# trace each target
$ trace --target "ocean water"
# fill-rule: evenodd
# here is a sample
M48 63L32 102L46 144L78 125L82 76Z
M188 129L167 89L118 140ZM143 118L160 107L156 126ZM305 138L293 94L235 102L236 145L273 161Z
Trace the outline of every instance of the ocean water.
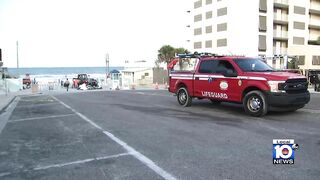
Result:
M26 78L26 74L29 74L29 77L32 81L32 83L36 82L42 90L44 89L48 89L48 87L53 85L55 88L60 86L61 82L65 81L67 79L72 80L72 79L77 77L78 74L88 74L88 77L93 78L97 80L99 85L105 85L105 80L107 71L106 67L59 67L50 68L47 67L43 68L8 68L8 73L13 76L15 77L19 76L22 86L22 78ZM109 73L113 70L122 70L125 68L121 67L109 67Z
M84 73L89 74L106 74L107 70L107 68L105 67L54 67L52 68L47 67L43 68L18 68L20 69L14 68L8 68L8 70L9 74L16 75L25 76L25 74L30 74L30 76L31 76L38 75L36 76L43 75L61 75L80 74ZM121 67L109 67L109 71L116 70L122 70L125 68Z

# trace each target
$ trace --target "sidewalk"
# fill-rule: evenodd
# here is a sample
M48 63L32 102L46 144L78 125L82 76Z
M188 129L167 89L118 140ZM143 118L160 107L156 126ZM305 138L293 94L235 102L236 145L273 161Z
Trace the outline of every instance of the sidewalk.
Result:
M14 92L10 92L6 95L7 94L3 91L0 91L0 114L2 114L7 106L8 106L10 102L11 103L16 96L23 95L27 95L32 94L31 91L32 90L21 90L23 91Z
M320 94L320 92L316 92L313 87L312 88L308 88L309 92L311 93Z

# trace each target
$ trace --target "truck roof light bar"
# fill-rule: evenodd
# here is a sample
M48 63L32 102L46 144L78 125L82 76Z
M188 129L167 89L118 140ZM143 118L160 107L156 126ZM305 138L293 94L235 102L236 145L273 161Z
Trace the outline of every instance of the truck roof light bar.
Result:
M185 54L176 54L176 57L181 58L190 58L205 57L215 57L219 55L215 54L206 52L201 53L195 52L192 54L193 53Z

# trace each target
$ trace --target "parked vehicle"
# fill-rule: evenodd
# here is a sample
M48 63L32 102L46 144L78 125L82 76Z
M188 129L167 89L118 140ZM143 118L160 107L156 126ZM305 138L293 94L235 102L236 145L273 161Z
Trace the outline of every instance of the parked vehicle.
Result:
M31 79L29 74L26 74L24 78L22 79L23 83L23 89L29 89L31 86Z
M88 75L86 74L78 74L78 77L77 78L73 78L73 87L76 88L80 88L81 85L85 84L86 88L84 89L101 89L101 87L99 85L97 80L93 78L88 78Z
M88 82L88 75L86 74L78 74L77 78L73 78L73 87L77 87L83 84L84 82L87 86Z
M169 92L175 93L179 104L183 106L191 106L193 98L208 99L214 103L229 102L242 103L246 112L250 115L255 116L263 116L270 110L277 110L294 111L302 107L310 101L310 95L308 89L307 77L295 73L283 72L276 72L268 65L259 59L247 57L227 56L219 56L207 54L203 55L195 54L188 54L186 55L181 55L167 67L174 66L170 69L169 80ZM195 64L193 68L189 68L191 64ZM175 70L177 66L179 70ZM187 71L184 67L188 67Z

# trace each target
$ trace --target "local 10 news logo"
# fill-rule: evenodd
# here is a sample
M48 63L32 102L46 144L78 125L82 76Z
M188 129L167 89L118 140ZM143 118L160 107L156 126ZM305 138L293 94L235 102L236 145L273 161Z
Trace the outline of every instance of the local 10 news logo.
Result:
M294 143L294 139L273 139L273 164L294 164L294 160L295 150L299 149L299 145Z

